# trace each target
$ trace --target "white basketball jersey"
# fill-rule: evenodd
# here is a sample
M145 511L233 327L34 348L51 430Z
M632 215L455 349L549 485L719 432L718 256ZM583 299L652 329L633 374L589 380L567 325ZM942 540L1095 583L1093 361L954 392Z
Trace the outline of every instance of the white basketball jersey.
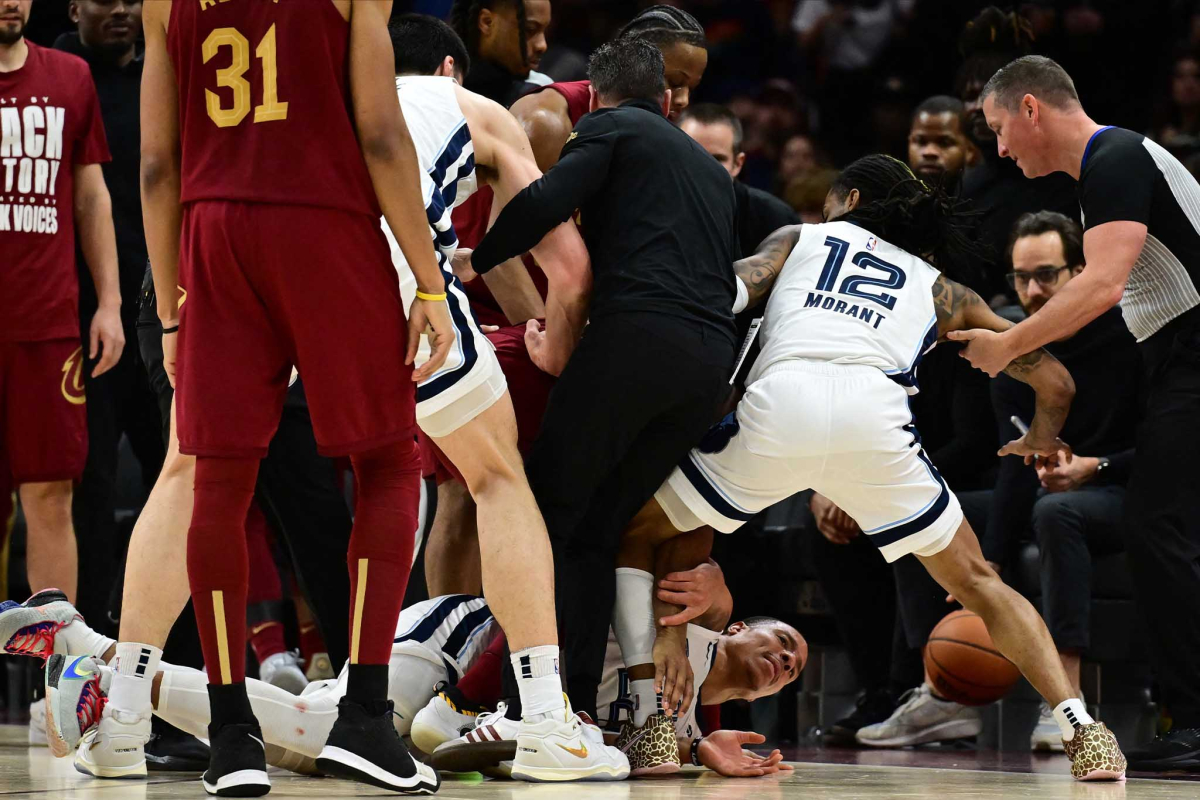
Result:
M937 323L931 289L940 272L923 260L847 221L802 226L799 240L774 285L764 315L761 333L761 350L749 379L753 381L770 366L784 360L797 359L877 367L903 386L911 395L916 393L916 368L921 356L937 343Z
M615 635L610 629L601 683L598 690L597 702L598 724L604 730L619 731L622 722L632 716L633 702L630 696L630 683ZM687 655L693 674L693 694L689 711L676 720L676 733L689 739L701 736L696 718L703 684L712 668L721 634L690 623L687 627Z
M397 91L406 124L414 144L421 169L421 189L431 234L439 260L445 270L449 270L449 261L458 244L451 220L451 211L472 195L478 188L473 145L467 122L458 103L454 80L448 77L424 76L404 76L396 78ZM415 281L386 222L383 226L400 276L402 295L406 310L415 296Z

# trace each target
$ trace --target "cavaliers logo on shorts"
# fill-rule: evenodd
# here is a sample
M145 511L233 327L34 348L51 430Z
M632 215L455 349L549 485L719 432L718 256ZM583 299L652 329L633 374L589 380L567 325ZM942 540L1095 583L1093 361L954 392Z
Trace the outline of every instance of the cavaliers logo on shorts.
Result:
M83 380L83 366L82 347L78 347L68 358L64 363L61 369L63 376L61 386L62 395L70 404L81 405L86 402L85 390Z

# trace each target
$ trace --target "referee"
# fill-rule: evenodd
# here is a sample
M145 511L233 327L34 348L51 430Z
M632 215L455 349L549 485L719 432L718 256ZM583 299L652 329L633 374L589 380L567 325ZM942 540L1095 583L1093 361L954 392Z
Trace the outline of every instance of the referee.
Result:
M615 565L619 534L716 418L735 355L733 262L737 252L734 187L727 172L700 146L665 119L670 104L661 52L647 41L621 40L601 46L590 59L591 113L581 119L565 145L557 165L512 200L474 252L470 266L479 274L525 251L579 210L594 274L588 326L550 395L541 430L526 464L530 483L545 520L554 552L556 600L567 687L574 710L594 714L615 593Z
M1085 228L1084 247L1087 268L1028 319L1001 334L977 330L949 336L970 341L962 355L993 376L1016 357L1069 336L1119 302L1127 325L1140 344L1146 371L1147 405L1139 426L1134 467L1125 505L1124 535L1164 705L1173 718L1173 728L1147 746L1127 753L1130 770L1200 769L1200 492L1196 492L1196 453L1200 451L1200 209L1200 185L1166 149L1137 132L1095 124L1083 110L1071 78L1056 62L1042 56L1024 56L996 72L980 94L988 124L997 134L999 156L1013 158L1028 178L1064 171L1076 179Z

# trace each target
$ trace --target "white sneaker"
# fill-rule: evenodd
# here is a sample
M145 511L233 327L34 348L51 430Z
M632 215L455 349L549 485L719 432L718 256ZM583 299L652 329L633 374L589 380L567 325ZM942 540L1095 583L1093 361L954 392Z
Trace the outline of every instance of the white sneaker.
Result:
M144 748L151 735L151 713L136 714L116 709L111 705L105 705L99 724L92 728L84 735L75 754L74 765L77 771L99 778L126 778L145 777L147 773Z
M495 712L486 713L479 716L473 729L436 747L432 753L430 763L437 770L455 772L487 772L502 767L502 774L508 771L515 756L517 739L521 723L506 718L506 703L500 702Z
M436 688L437 694L413 717L410 733L413 743L423 752L431 754L441 745L473 731L481 717L493 713L485 708L465 701L452 685L441 683Z
M320 652L312 655L308 661L306 672L307 681L332 680L336 677L328 653Z
M28 740L29 746L47 747L49 743L46 731L47 713L45 699L33 701L29 708L30 718L28 733Z
M69 652L69 643L60 640L60 632L77 620L82 622L82 617L68 601L64 593L56 589L46 589L36 593L21 604L11 601L0 602L0 645L6 653L13 655L25 655L45 659L55 652L64 653Z
M267 657L259 667L259 680L296 695L300 695L310 682L305 674L300 668L297 653L290 651L286 651Z
M1045 702L1041 702L1039 717L1031 736L1030 746L1032 751L1065 752L1061 729L1054 716L1053 709Z
M522 720L517 737L517 749L511 772L511 778L535 782L586 781L622 781L629 776L630 766L627 757L618 748L606 745L601 731L585 713L572 714L568 705L565 719L549 718L533 723Z
M982 730L982 719L978 709L939 699L933 696L927 683L904 694L901 704L891 716L883 722L861 728L856 735L856 740L861 744L874 747L898 747L977 736Z

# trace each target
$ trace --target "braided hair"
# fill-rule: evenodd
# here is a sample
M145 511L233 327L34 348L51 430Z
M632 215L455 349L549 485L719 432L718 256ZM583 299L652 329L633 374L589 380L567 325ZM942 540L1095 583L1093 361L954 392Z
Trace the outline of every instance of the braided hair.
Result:
M987 252L974 235L975 212L966 211L965 204L948 195L942 186L931 186L917 178L906 164L890 156L875 154L858 159L841 171L830 189L843 200L852 188L859 191L859 205L840 219L857 225L917 256L928 259L951 278L970 285L976 285L980 277L978 264L987 259Z
M526 29L527 18L524 0L454 0L449 16L450 25L463 40L471 57L477 56L479 49L479 16L482 9L493 10L502 5L515 5L519 40L519 47L523 64L528 64Z
M1033 52L1035 37L1031 23L1014 11L1005 12L994 6L988 6L966 25L959 39L959 50L964 59L955 81L956 92L961 98L968 86L981 87L1001 68L1015 59Z
M704 28L691 14L677 7L666 5L654 5L644 10L618 31L616 38L634 37L646 41L662 49L680 43L707 49L707 40Z

